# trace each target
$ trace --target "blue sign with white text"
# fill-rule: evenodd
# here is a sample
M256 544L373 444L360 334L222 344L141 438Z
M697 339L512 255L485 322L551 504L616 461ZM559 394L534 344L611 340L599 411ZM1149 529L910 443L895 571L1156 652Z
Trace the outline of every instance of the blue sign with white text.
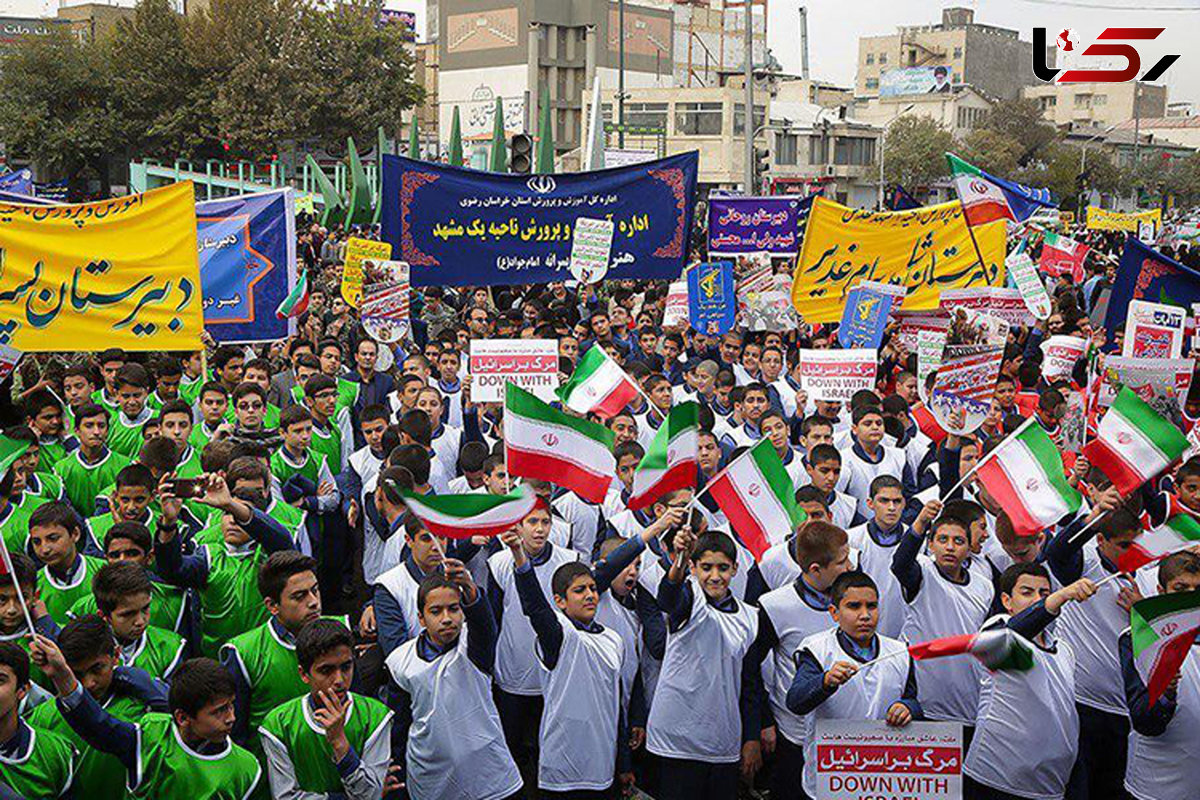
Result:
M513 175L483 172L387 155L383 157L382 239L392 244L395 259L409 263L412 286L534 284L568 280L574 222L580 217L613 220L615 228L607 280L677 278L687 261L699 155L691 152L664 159L602 171L548 175Z
M692 328L707 335L721 335L733 328L736 319L737 299L732 262L720 261L697 264L689 269L687 275L688 284L689 318Z

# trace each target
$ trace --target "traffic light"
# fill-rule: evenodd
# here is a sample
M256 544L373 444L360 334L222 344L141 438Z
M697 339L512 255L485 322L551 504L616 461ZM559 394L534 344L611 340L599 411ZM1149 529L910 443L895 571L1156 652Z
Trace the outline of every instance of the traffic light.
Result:
M517 174L531 174L533 163L533 138L524 132L512 136L510 144L510 172Z
M755 186L751 191L758 192L758 182L769 170L770 154L768 149L755 147L754 150L754 164Z

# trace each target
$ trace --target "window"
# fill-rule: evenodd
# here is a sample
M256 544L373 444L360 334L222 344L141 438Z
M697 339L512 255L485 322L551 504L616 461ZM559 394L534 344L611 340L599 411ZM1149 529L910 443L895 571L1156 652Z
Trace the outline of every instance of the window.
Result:
M798 164L798 136L791 134L776 134L775 139L775 160L776 164L793 166Z
M875 62L875 55L872 53L867 53L865 60L865 65L873 65Z
M744 104L740 103L736 103L734 109L733 133L736 135L744 135ZM765 106L754 105L754 112L753 129L756 130L765 123Z
M1092 95L1088 94L1076 94L1074 97L1074 108L1091 108L1092 104Z
M680 103L676 104L675 131L677 135L721 135L723 128L722 124L723 110L722 102L706 102L704 103Z
M866 78L865 83L865 88L869 90L874 89L878 89L879 83L878 78Z
M980 124L986 113L986 109L976 108L958 107L956 113L957 128L973 128Z
M668 116L668 103L627 103L625 107L625 115L626 123L632 125L661 128L666 129Z
M827 151L827 139L821 136L808 137L809 141L809 165L821 165L826 164L828 160Z
M885 52L881 52L878 58L879 64L883 65L888 63L888 54Z
M961 59L963 54L962 46L956 46L953 51L953 59Z
M616 120L614 105L611 103L602 103L601 110L601 114L602 122L607 122L612 123Z
M1102 94L1098 94L1093 96L1093 106L1097 106L1106 105L1107 101L1107 95Z
M1047 96L1039 98L1039 108L1043 111L1056 107L1057 103L1057 96Z
M835 142L834 163L840 165L855 165L862 166L874 163L875 157L875 146L876 142L874 138L856 137L838 137Z

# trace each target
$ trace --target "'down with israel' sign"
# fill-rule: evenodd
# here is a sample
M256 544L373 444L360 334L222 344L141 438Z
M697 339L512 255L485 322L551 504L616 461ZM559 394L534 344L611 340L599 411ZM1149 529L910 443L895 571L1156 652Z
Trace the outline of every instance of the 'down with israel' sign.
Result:
M959 800L962 796L962 731L959 723L913 722L901 728L891 727L881 720L823 720L816 721L815 772L815 796L817 800Z

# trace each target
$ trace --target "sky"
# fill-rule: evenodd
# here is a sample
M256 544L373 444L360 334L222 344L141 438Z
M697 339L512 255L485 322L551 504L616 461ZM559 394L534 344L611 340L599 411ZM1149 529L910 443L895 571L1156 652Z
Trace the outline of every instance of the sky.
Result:
M1031 41L1033 26L1046 27L1050 41L1057 29L1074 28L1080 41L1090 44L1108 26L1165 28L1155 41L1137 43L1144 72L1164 54L1175 53L1181 56L1159 82L1168 84L1168 101L1192 101L1200 105L1200 48L1196 35L1200 30L1200 0L974 0L810 0L769 0L768 45L787 73L800 73L799 7L807 5L810 76L850 87L854 82L859 36L894 33L898 26L940 23L942 8L960 6L974 8L976 22L1018 30L1022 40Z

